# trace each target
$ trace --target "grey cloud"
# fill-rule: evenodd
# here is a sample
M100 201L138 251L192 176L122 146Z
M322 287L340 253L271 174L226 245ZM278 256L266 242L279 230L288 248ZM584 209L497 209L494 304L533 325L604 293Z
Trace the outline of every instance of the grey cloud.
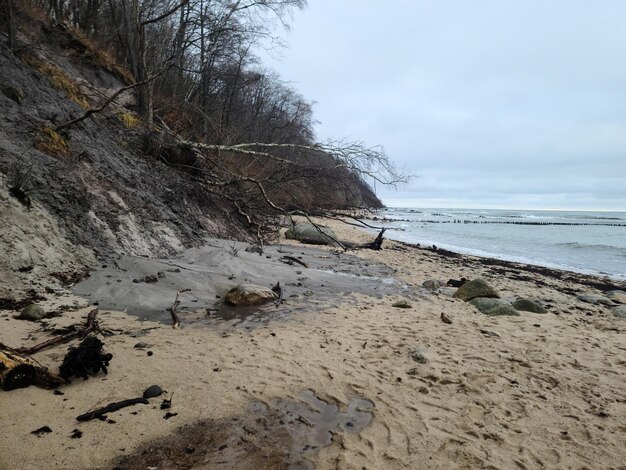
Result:
M270 64L315 103L319 138L347 137L383 145L396 164L422 176L396 194L377 187L384 200L414 198L427 204L499 207L506 203L528 208L556 207L626 210L626 61L625 1L617 0L590 1L576 0L509 0L468 0L366 2L354 0L312 0L308 9L296 15L292 23L292 33L284 37L291 45L281 60Z

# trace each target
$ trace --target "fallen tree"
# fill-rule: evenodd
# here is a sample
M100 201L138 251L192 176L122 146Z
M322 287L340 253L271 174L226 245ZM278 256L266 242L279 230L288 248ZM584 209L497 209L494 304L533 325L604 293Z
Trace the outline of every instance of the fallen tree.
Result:
M62 335L57 336L31 347L25 347L14 349L0 343L0 387L4 390L11 390L35 385L45 388L54 388L65 382L64 378L50 372L30 356L30 355L55 345L66 343L74 339L84 337L98 329L96 317L99 310L95 309L89 312L85 327L76 330Z
M161 138L159 147L150 149L170 165L190 171L202 181L207 191L231 202L239 215L256 233L260 243L275 235L280 224L279 218L285 218L293 225L295 216L304 217L323 234L321 228L310 218L312 213L318 216L332 215L337 200L341 199L341 191L351 192L368 191L375 197L364 178L383 184L394 186L407 182L412 176L396 170L381 147L367 147L361 143L333 142L304 144L274 143L209 144L179 139L170 134L168 138ZM362 245L331 239L337 246L354 248L381 247L379 242Z
M25 387L32 385L36 385L45 388L54 388L64 382L62 378L49 372L49 370L30 357L0 343L0 385L3 390L7 391Z

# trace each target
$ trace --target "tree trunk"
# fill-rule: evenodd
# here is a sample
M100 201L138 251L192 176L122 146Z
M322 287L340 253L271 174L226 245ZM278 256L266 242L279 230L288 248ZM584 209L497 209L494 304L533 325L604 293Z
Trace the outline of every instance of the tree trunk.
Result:
M145 83L137 88L137 101L138 113L148 124L152 124L152 87L150 83ZM138 82L143 82L147 79L146 50L146 36L145 27L140 24L137 25L138 31L137 67L136 80Z
M15 11L15 0L5 0L5 8L6 12L7 24L8 44L11 51L15 51L17 44L16 34Z
M31 358L1 344L0 345L0 387L4 390L12 390L35 385L46 388L54 388L64 382L61 378L51 373Z

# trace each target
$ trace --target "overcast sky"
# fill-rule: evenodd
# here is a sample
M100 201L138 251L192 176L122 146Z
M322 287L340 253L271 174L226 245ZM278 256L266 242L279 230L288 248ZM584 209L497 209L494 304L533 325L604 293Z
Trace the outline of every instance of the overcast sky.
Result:
M424 207L609 209L626 211L626 0L406 0L309 0L309 7L293 16L290 32L281 34L290 46L268 64L314 104L319 139L346 137L384 146L395 165L419 176L396 192L376 187L385 204Z

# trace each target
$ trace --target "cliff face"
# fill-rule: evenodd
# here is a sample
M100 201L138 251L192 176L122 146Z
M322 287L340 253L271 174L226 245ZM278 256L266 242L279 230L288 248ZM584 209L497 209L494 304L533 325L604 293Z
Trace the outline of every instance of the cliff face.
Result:
M76 270L82 265L115 253L149 256L165 256L199 243L206 236L244 238L248 236L244 226L232 215L232 208L208 194L185 173L174 169L154 157L141 153L141 133L133 129L133 115L123 105L117 105L60 133L52 131L56 126L70 118L80 116L89 102L94 102L102 94L123 86L120 78L90 62L74 49L66 49L58 37L64 33L45 28L38 33L42 41L15 56L0 37L0 252L1 298L7 296L7 289L24 290L35 272L42 275L54 272ZM132 94L121 98L120 103L132 103Z
M142 124L133 112L135 101L132 89L124 93L102 112L60 131L54 130L61 124L78 117L130 82L128 74L63 25L53 25L43 19L23 19L18 39L23 46L16 53L9 50L6 38L0 35L0 282L0 299L17 297L54 272L61 280L89 265L117 254L153 257L167 256L200 243L207 237L251 239L250 227L238 209L227 199L217 197L194 172L169 166L160 151L152 151L146 144L146 135L159 135L153 127ZM380 203L368 187L356 175L347 175L344 185L321 192L315 181L304 181L300 187L311 208L325 207L330 195L347 205L368 205L373 208Z

